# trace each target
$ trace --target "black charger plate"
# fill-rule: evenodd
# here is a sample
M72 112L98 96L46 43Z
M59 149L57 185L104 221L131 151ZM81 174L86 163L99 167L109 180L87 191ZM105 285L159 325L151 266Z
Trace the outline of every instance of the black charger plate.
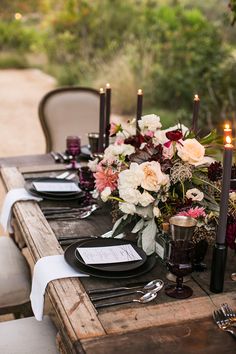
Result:
M75 257L77 258L78 262L87 267L94 269L105 271L119 272L132 270L138 268L143 265L146 261L147 257L146 253L134 243L127 240L122 239L108 238L100 238L96 239L85 240L80 246L80 248L87 247L102 247L122 245L127 244L131 244L134 249L139 255L141 258L140 260L129 262L112 263L106 264L86 264L77 249L75 251Z
M71 183L71 181L64 180L60 180L56 178L52 178L44 177L46 178L42 178L31 180L26 181L25 186L26 190L30 193L38 197L41 197L45 199L52 200L58 200L62 201L67 200L72 200L84 197L85 193L81 191L77 192L41 192L36 190L33 183L38 182L53 182L59 183L63 181L63 183Z
M78 271L95 277L109 279L125 279L140 276L150 271L154 267L156 263L156 259L155 255L148 256L146 261L143 265L136 269L127 271L117 272L104 271L90 268L78 262L77 258L75 256L75 252L76 248L83 244L85 240L81 240L76 242L72 244L65 250L64 257L67 263L76 270Z

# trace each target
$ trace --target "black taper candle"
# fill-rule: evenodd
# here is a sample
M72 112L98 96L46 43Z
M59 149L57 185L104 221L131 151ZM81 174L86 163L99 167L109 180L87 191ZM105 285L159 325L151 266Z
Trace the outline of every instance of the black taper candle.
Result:
M193 109L192 124L192 130L195 134L197 133L198 125L198 116L199 112L200 100L197 94L196 96L195 94L194 99Z
M210 290L215 293L219 293L223 291L224 283L225 266L226 262L227 249L225 244L226 230L227 226L228 208L229 195L231 175L232 163L232 152L233 146L231 143L231 139L230 135L226 135L225 139L226 143L224 146L223 173L222 183L221 188L220 209L218 226L216 236L216 243L214 247L213 254L211 269L211 273Z
M100 153L102 153L104 150L104 138L105 132L104 128L105 118L105 93L103 88L100 88L99 92L100 94L100 104L99 121L99 143L98 148Z
M136 134L137 134L139 130L138 121L141 119L142 115L143 96L143 93L141 89L139 89L137 93L137 106L136 123Z
M111 88L109 83L107 83L106 86L106 106L105 123L105 146L106 148L109 144L109 139L110 121L111 103Z

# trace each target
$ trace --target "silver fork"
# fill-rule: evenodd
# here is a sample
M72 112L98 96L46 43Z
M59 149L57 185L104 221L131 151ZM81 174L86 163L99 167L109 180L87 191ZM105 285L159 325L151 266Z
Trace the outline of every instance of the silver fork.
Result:
M215 310L213 314L213 318L216 323L220 329L231 334L234 338L235 340L236 338L236 334L232 328L229 320L226 318L221 310Z
M231 324L235 323L236 325L236 312L234 311L233 310L227 303L223 303L221 306L221 310L225 316L231 323Z

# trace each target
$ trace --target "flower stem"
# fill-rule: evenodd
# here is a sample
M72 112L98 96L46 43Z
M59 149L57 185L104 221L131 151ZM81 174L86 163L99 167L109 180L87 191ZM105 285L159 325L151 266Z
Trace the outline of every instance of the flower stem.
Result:
M112 196L111 196L109 197L108 198L108 199L113 200L120 201L118 202L123 202L125 201L120 198Z

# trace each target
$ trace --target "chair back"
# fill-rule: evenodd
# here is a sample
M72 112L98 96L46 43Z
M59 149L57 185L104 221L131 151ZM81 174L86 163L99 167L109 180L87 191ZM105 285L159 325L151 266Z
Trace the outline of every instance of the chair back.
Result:
M87 134L90 132L99 132L99 114L100 100L99 92L94 89L82 87L62 87L49 92L41 99L39 106L39 116L43 131L45 135L46 143L46 152L52 151L64 151L66 147L66 137L70 135L76 135L80 137L82 145L88 144Z

